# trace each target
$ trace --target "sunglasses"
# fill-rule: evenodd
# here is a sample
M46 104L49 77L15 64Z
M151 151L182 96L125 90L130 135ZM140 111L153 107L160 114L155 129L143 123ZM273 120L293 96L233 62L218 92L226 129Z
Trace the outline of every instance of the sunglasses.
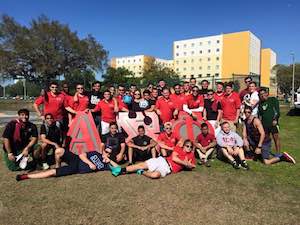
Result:
M196 90L192 90L192 92L198 92L198 90L194 89Z
M192 148L192 145L185 145L185 147L190 148Z
M173 128L169 127L166 127L165 130L171 130Z
M52 86L49 88L53 89L57 89L59 87L55 86Z
M142 95L140 94L133 94L136 95Z

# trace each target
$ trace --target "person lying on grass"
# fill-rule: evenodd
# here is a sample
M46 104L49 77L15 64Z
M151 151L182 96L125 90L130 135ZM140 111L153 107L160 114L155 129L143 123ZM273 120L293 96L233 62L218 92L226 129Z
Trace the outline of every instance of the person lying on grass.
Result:
M254 159L261 158L263 163L267 165L273 164L282 161L286 161L294 164L296 163L295 159L286 152L274 154L274 157L270 158L271 150L271 142L270 134L265 132L265 131L260 119L252 115L253 108L246 106L244 110L245 116L246 118L244 122L243 133L244 145L247 150L254 155Z
M58 177L70 175L75 174L81 174L94 172L101 171L110 170L109 161L108 156L109 158L109 153L103 152L102 154L96 151L92 151L87 153L83 153L79 155L77 155L63 148L57 148L55 151L56 168L47 170L41 172L25 174L21 174L16 176L16 180L19 181L27 179L36 179L52 177ZM65 162L69 165L65 166L60 166L61 161ZM119 170L121 169L110 167L114 170Z
M249 170L249 167L245 159L243 147L243 141L241 137L235 132L230 129L230 125L229 122L223 122L221 125L221 130L218 134L216 138L218 147L217 155L220 160L228 160L235 169L239 169L241 167L240 166L245 169Z
M195 166L195 162L196 162L194 154L193 145L192 141L188 140L183 141L179 141L177 145L170 156L166 158L160 156L157 158L152 158L143 162L122 168L114 162L110 161L111 165L116 169L112 170L112 175L116 176L129 173L137 172L137 174L143 175L149 178L158 179L156 178L164 177L171 173L177 173L185 169L192 170Z

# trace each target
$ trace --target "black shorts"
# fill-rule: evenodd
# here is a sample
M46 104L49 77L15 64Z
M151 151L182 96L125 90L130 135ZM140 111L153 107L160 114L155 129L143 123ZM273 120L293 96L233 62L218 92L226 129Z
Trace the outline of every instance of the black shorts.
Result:
M279 125L275 125L277 126L265 127L265 132L268 134L275 134L279 133Z
M65 150L64 154L62 157L62 161L66 162L69 165L61 167L56 169L56 177L65 176L78 173L79 171L79 164L80 160L78 155L76 155L73 153L67 150Z
M145 161L153 157L152 156L152 155L150 150L141 151L141 150L134 148L133 149L133 160L134 162L139 161Z

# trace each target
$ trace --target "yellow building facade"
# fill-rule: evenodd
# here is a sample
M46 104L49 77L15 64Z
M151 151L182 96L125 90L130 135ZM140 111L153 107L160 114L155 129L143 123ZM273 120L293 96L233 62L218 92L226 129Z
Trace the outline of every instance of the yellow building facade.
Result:
M276 95L278 93L277 92L276 71L272 69L276 64L276 58L277 58L276 54L273 50L269 48L266 48L261 50L261 86L268 87L269 87L271 96L272 95Z

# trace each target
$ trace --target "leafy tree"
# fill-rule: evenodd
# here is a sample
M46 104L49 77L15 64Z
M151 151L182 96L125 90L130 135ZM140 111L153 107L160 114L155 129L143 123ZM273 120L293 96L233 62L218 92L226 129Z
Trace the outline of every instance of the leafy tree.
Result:
M167 67L164 67L160 64L156 64L155 62L151 62L150 64L145 67L145 69L143 73L142 83L143 85L147 85L149 83L157 83L159 80L164 79L168 85L172 86L173 85L180 82L180 78L178 74L173 70Z
M94 71L92 72L102 71L107 62L107 53L101 44L97 42L95 38L90 35L80 40L76 32L71 31L68 25L62 24L58 21L54 20L50 20L45 16L41 16L36 19L33 19L28 27L20 25L11 17L4 15L0 21L0 72L1 76L6 76L14 78L22 77L29 81L36 81L47 84L51 79L55 79L58 76L72 74L77 71L83 72L88 71Z
M106 86L113 85L122 84L126 86L130 85L132 83L139 84L140 82L140 78L134 77L134 73L123 67L116 68L110 67L108 68L107 68L106 72L103 76L103 84Z
M90 90L93 82L95 81L95 76L94 72L90 71L85 71L83 72L79 71L75 71L75 72L71 74L67 74L66 73L64 82L68 83L70 90L72 93L75 89L75 87L77 83L82 83L84 86L86 90Z
M273 70L276 72L277 76L277 83L279 88L282 93L290 94L292 89L292 79L293 65L285 65L279 64L275 66L274 66ZM300 86L300 64L298 63L296 64L295 65L295 92Z
M23 96L24 94L24 86L23 81L20 80L14 84L8 85L6 88L6 94L13 97L18 96L16 95ZM31 81L31 82L26 81L26 96L39 96L41 90L40 85Z

